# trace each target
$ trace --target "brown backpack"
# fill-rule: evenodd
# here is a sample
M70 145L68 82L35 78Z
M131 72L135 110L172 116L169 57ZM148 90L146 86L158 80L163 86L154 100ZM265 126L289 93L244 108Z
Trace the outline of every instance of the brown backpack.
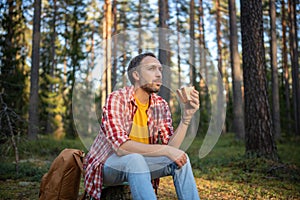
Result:
M51 165L50 169L42 178L40 187L39 200L76 200L78 197L80 182L81 178L81 174L83 171L83 160L84 154L81 150L73 149L64 149L55 159Z

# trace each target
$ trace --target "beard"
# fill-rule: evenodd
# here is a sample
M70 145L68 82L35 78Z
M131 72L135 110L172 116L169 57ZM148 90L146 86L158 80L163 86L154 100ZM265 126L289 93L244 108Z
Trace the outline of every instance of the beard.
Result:
M143 89L145 91L150 94L151 93L158 93L160 89L160 88L161 87L156 84L152 83L148 83L143 85L142 84L141 89Z

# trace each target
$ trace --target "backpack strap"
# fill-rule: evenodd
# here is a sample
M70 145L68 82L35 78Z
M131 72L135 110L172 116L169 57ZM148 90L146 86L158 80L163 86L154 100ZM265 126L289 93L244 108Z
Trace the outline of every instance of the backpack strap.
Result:
M83 175L84 175L83 164L84 156L85 156L84 152L80 151L76 151L78 152L74 152L73 155L75 160ZM88 196L86 191L84 189L84 193L77 199L80 200L85 200Z
M83 165L83 159L85 155L84 154L82 151L77 151L79 152L75 152L73 153L74 159L75 159L78 166L83 174L84 174Z

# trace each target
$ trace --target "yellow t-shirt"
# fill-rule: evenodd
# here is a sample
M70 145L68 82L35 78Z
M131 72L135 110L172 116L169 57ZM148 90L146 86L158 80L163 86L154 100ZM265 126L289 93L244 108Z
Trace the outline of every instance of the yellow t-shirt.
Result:
M148 119L146 112L147 108L148 110L149 103L143 104L136 98L135 98L137 105L137 110L135 114L133 119L133 123L129 137L130 139L135 141L147 144L149 144L149 135L147 123Z

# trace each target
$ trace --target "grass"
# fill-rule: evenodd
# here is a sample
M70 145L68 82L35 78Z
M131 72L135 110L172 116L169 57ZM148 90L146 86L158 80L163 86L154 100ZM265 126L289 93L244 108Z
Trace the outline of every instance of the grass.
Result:
M48 171L52 162L55 158L63 149L68 148L85 149L79 139L74 140L66 139L59 141L54 139L50 137L42 137L35 141L30 141L21 138L20 144L18 145L19 153L20 160L18 166L18 173L16 173L16 169L14 153L12 148L7 144L1 144L0 149L1 156L0 165L0 199L38 199L39 190L41 177Z
M202 183L200 182L203 199L300 199L300 157L299 138L287 139L280 140L277 144L280 161L276 162L261 158L247 158L244 156L245 146L242 142L235 141L232 134L228 134L222 136L210 154L202 159L197 158L197 152L201 144L202 140L195 140L188 152L191 158L192 165L194 169L195 177L202 179ZM218 194L222 194L220 197L216 196L210 197L211 193ZM203 182L208 182L209 187L203 186Z
M300 151L299 142L300 138L284 138L277 142L278 153L280 157L280 162L275 162L260 158L248 158L244 157L244 144L235 140L232 134L227 134L221 136L218 142L211 152L205 157L201 159L197 156L203 140L197 137L187 151L191 161L201 199L300 199ZM20 142L19 147L20 154L19 173L15 171L14 155L12 149L8 149L7 145L0 145L1 156L0 169L0 199L38 199L39 186L42 175L47 172L54 158L65 148L74 148L81 149L86 151L79 139L73 140L67 139L59 141L53 139L49 137L43 137L36 141L28 141L24 140ZM171 177L161 179L159 191L159 199L177 199Z

